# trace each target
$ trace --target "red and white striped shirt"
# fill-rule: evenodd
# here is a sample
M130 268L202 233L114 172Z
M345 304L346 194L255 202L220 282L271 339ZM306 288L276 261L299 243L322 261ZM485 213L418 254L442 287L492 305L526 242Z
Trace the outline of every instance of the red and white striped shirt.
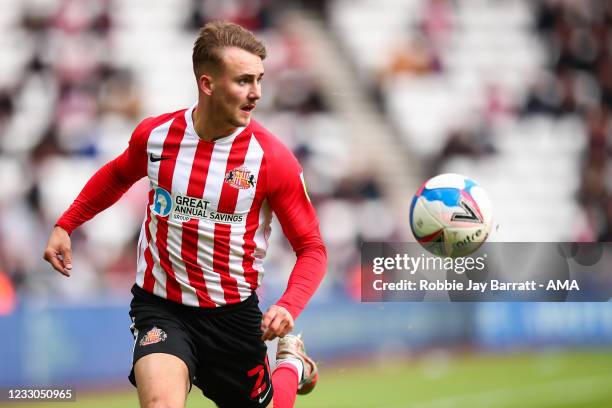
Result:
M326 259L325 249L320 236L315 212L305 191L299 164L291 152L275 137L255 121L227 136L211 142L200 139L194 129L191 108L143 120L136 128L125 152L98 171L69 208L56 223L69 232L118 200L131 185L146 175L150 182L148 206L139 238L136 283L143 289L160 297L191 306L210 308L244 301L258 287L264 274L263 263L267 248L273 211L277 216L284 232L297 254L296 266L292 272L287 290L277 304L285 307L296 318L318 286L324 274Z

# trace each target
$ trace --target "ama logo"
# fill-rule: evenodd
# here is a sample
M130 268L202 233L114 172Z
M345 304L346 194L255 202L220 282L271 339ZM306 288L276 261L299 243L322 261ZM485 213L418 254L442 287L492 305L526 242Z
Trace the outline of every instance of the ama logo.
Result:
M153 202L152 207L151 206L153 212L158 215L164 217L168 216L170 214L173 204L172 198L169 192L162 188L158 186L155 190Z

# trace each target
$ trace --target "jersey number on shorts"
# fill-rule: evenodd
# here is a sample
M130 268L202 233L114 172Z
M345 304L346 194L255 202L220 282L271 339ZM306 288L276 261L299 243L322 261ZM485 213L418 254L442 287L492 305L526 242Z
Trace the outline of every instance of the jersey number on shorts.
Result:
M263 392L268 388L268 383L264 380L265 370L263 365L258 365L246 373L250 377L257 377L254 386L250 395L250 398L255 398Z

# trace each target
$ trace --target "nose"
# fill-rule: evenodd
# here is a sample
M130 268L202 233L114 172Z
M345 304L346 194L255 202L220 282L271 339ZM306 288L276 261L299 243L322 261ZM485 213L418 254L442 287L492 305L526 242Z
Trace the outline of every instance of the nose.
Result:
M248 93L248 98L253 101L258 101L261 97L261 85L257 83L254 83L250 88L249 95Z

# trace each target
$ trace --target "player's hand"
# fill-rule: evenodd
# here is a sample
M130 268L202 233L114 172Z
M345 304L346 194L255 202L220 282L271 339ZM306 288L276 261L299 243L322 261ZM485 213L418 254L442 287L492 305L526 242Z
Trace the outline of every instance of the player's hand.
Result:
M66 276L70 276L70 272L72 268L72 257L70 236L68 234L63 228L56 226L50 236L44 254L43 259L50 263L55 270Z
M294 327L294 321L291 315L283 306L273 305L264 313L262 321L261 328L263 332L262 340L266 341L268 340L272 340L277 337L282 337L291 332Z

